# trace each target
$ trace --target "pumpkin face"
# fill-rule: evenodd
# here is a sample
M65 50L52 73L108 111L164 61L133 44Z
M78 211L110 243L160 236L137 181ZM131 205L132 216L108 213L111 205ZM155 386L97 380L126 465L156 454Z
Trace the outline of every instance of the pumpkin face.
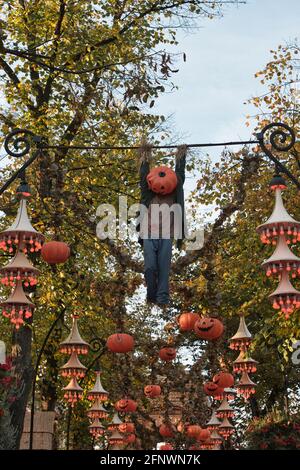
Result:
M134 433L135 429L135 427L133 423L129 423L123 423L119 425L119 431L122 433Z
M203 442L210 438L210 431L207 429L202 429L197 438L198 441L202 441Z
M162 424L159 429L159 432L161 436L166 438L170 438L174 437L174 433L173 430L170 425L164 424Z
M130 351L134 348L134 340L132 336L124 333L120 334L114 334L109 337L106 344L108 349L113 352L118 353L126 353Z
M115 406L116 410L122 412L132 412L136 411L137 407L137 403L133 400L125 398L120 400L115 404Z
M57 264L64 263L69 258L70 254L70 249L68 245L66 243L57 241L53 241L46 243L42 246L41 253L42 258L49 264Z
M212 382L208 382L204 384L204 390L207 395L209 395L213 396L223 391L216 383Z
M187 428L187 433L186 431L187 436L193 439L197 439L198 436L202 430L202 428L198 425L189 425Z
M161 393L161 387L158 385L148 385L144 387L144 392L145 396L149 398L153 398L158 397Z
M223 323L219 320L217 318L209 317L203 317L199 319L201 320L196 321L194 328L196 335L202 339L209 340L213 340L217 339L223 334L224 328Z
M164 166L159 166L161 167L156 167L152 169L147 176L147 181L149 189L156 193L163 195L169 194L173 192L177 185L177 177L175 172L171 168Z
M219 387L224 388L229 388L233 386L234 384L234 379L233 375L227 372L220 372L213 377L213 382L217 384Z
M179 317L178 322L180 331L190 331L194 329L195 324L200 318L198 314L197 313L189 312L183 312Z
M161 360L168 362L174 360L176 356L176 349L172 348L165 347L167 348L162 348L159 352L159 356Z

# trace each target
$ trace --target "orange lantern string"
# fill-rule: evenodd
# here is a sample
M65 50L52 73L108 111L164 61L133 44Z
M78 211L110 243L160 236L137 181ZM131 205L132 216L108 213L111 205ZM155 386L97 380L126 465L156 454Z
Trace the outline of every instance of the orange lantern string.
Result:
M228 418L225 417L219 427L218 430L219 435L223 437L226 441L234 432L234 428L233 425L229 422Z
M95 402L87 412L87 416L92 419L108 419L109 414L108 413L103 407L101 402L100 399L96 398Z
M95 438L97 438L104 435L105 433L105 429L100 422L98 418L96 418L89 427L89 431L91 435Z
M238 394L243 396L245 401L249 399L252 394L255 394L255 390L256 384L252 381L247 373L248 372L243 372L240 380L236 388L237 388L237 392Z
M77 402L82 398L83 394L83 390L79 385L75 377L72 377L71 380L67 386L62 389L65 391L64 397L71 406L74 407Z
M252 336L247 327L244 316L241 316L239 325L238 329L236 333L229 341L229 345L230 349L237 350L247 350L250 345L252 340Z
M80 354L84 355L88 353L89 349L89 344L82 339L79 333L78 326L78 320L79 316L73 314L73 322L70 334L66 339L60 343L59 349L61 353L70 354L75 351L79 356Z
M256 361L247 355L245 351L240 351L240 353L237 359L233 361L233 371L236 373L240 373L244 372L251 373L255 373L257 369L257 361Z
M102 385L100 376L101 372L100 371L96 371L96 380L94 386L91 390L88 391L87 398L92 401L96 399L98 399L101 401L106 401L108 398L108 392L104 389Z
M77 352L72 352L71 356L66 364L64 365L60 368L61 374L64 377L71 377L82 378L85 376L86 370L87 368L80 362L76 353Z

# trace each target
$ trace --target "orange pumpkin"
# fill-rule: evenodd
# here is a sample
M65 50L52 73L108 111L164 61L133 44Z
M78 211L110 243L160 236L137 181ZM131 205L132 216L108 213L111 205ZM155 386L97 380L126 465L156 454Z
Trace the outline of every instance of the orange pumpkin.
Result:
M200 318L198 314L197 313L189 312L184 312L179 316L178 320L179 328L182 331L190 331L194 329L195 324Z
M159 429L159 432L162 437L166 438L170 438L174 437L174 433L172 427L170 425L166 424L162 424Z
M162 447L161 445L159 450L163 450L164 451L168 450L172 450L174 449L172 445L168 443L167 444L163 444Z
M213 396L218 394L224 391L215 383L210 381L204 384L204 392L208 395Z
M45 261L49 264L57 264L64 263L69 258L70 254L70 249L68 245L66 243L58 241L51 241L43 244L41 251L41 255L44 260Z
M148 385L144 387L144 393L146 397L150 398L154 398L160 396L161 392L161 387L158 385Z
M221 371L213 377L213 382L217 384L219 387L224 388L232 387L234 384L234 379L233 375L227 372L225 372Z
M129 436L124 437L124 442L125 444L129 444L135 442L136 438L136 435L132 433L132 434L127 435Z
M197 336L201 338L201 339L210 340L215 340L217 339L223 334L224 328L223 324L219 319L211 317L203 317L195 323L194 330Z
M134 348L134 339L131 335L123 333L119 333L109 336L109 337L106 344L108 349L113 352L118 353L126 353L130 351Z
M135 425L134 424L129 422L126 422L119 425L119 431L122 433L134 433L135 429Z
M168 347L164 347L166 348L162 348L159 352L159 356L161 360L168 362L173 360L176 356L176 349Z
M207 429L202 429L197 438L198 441L203 441L201 442L205 441L210 438L210 431Z
M119 400L115 405L116 410L122 412L135 412L137 408L137 403L133 400L126 398L122 398L124 399Z
M159 194L164 195L172 193L175 189L177 185L177 177L175 172L171 168L164 166L160 166L152 169L147 176L147 180L148 186L152 191Z
M202 428L198 425L190 425L187 427L187 431L186 433L188 437L193 439L197 439L198 436L202 430Z

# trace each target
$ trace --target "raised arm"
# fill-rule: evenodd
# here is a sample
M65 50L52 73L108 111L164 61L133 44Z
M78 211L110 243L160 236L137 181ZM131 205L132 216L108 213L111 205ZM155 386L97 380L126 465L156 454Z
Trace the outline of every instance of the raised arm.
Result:
M180 178L183 184L184 184L185 180L185 172L186 162L187 146L185 145L181 145L178 149L176 155L176 162L175 171L176 173Z
M144 141L139 151L139 163L140 187L142 199L148 196L151 191L148 186L147 179L147 177L150 171L150 162L152 158L152 147L148 142Z
M149 173L150 169L150 165L148 161L144 160L145 161L141 161L140 168L140 173L139 171L140 177L140 188L142 193L147 190L148 190L147 176Z

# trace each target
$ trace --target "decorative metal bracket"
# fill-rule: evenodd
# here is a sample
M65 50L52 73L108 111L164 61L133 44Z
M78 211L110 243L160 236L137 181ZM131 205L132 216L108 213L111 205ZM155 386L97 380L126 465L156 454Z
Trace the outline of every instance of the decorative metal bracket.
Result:
M32 132L28 130L24 129L15 129L6 136L4 143L4 147L6 151L10 156L17 157L21 157L29 153L32 147L32 144L35 144L36 147L39 147L42 141L42 137L36 135Z
M292 148L295 143L296 139L293 129L286 124L279 122L277 123L271 123L264 127L261 132L256 134L260 146L269 159L274 162L277 169L289 177L289 178L300 190L300 182L288 169L271 151L274 150L281 152L288 152Z
M35 150L30 158L16 171L12 175L0 189L0 195L19 177L24 177L26 168L30 166L41 154L42 137L36 135L32 132L28 130L24 129L15 129L7 135L4 141L4 147L8 155L18 158L22 157L28 154L32 148L33 144L35 146Z

